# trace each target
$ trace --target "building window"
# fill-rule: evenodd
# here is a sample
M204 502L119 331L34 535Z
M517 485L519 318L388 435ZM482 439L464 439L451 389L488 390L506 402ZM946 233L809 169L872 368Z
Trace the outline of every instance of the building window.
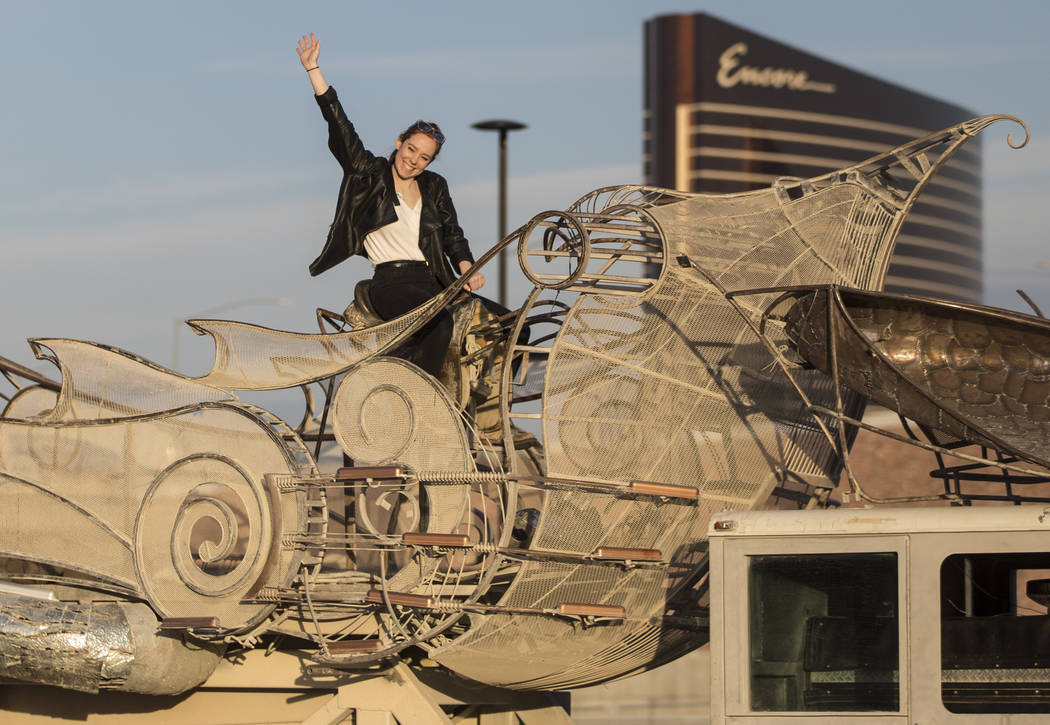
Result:
M1050 616L1046 613L1050 599L1050 554L1042 553L954 554L943 561L940 574L942 700L949 711L959 713L1050 713Z
M750 700L752 711L899 711L898 631L899 625L897 554L889 553L755 556L749 559Z

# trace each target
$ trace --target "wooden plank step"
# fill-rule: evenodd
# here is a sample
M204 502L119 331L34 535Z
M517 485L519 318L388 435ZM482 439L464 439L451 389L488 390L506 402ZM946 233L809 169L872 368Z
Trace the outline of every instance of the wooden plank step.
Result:
M386 593L389 600L392 605L428 609L433 608L434 604L434 598L426 595L421 595L404 592L395 592L391 591ZM383 591L379 589L370 589L366 595L366 601L379 604L385 604L384 595Z
M619 619L623 619L627 616L624 607L613 605L587 604L581 603L561 603L558 608L558 614L565 616L574 616L597 617Z
M602 546L597 548L592 555L595 559L612 560L635 561L662 561L662 554L659 550L651 549L642 549L626 548Z
M405 474L401 466L372 466L370 467L342 467L338 469L336 476L336 481L351 481L371 479L386 479L403 478Z
M326 643L327 649L330 654L335 656L346 655L375 653L382 650L387 646L378 640L372 639L370 640L346 640Z
M175 617L163 618L160 623L160 629L164 630L179 629L215 629L219 628L219 619L216 617Z
M473 545L469 542L469 536L465 534L449 534L418 532L410 532L402 535L402 542L407 545L418 546L450 547L459 548L467 548Z
M694 487L638 481L633 481L628 485L628 490L633 493L643 494L669 498L676 498L690 500L698 500L698 490Z

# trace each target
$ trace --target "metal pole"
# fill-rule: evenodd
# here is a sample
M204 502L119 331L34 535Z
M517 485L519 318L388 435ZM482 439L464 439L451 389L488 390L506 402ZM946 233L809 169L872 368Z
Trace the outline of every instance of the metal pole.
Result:
M504 239L507 233L507 137L508 133L506 128L500 128L499 133L499 177L498 190L499 196L498 207L498 234L500 240ZM508 266L507 259L507 250L503 249L499 255L499 277L498 300L501 306L507 307Z
M520 130L526 128L525 124L509 120L490 120L473 124L473 128L480 130L493 130L499 132L498 145L498 240L504 239L507 234L507 138L509 131ZM508 269L507 250L502 250L498 257L498 301L503 307L507 306Z

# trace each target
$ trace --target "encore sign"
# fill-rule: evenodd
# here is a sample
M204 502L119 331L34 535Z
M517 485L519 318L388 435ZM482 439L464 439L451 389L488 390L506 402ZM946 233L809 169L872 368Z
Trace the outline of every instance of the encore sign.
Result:
M724 88L731 88L740 85L744 85L800 91L810 91L824 93L836 93L836 86L832 83L818 82L810 79L807 71L794 69L766 67L761 68L741 64L741 59L748 53L748 45L743 42L738 42L726 49L719 57L719 67L716 77L717 84Z

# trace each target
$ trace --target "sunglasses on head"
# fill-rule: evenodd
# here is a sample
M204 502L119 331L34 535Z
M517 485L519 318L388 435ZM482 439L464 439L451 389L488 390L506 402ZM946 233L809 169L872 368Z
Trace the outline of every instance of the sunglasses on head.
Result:
M417 120L413 127L423 133L429 135L441 146L445 141L445 135L439 130L437 126L426 121L422 120Z

